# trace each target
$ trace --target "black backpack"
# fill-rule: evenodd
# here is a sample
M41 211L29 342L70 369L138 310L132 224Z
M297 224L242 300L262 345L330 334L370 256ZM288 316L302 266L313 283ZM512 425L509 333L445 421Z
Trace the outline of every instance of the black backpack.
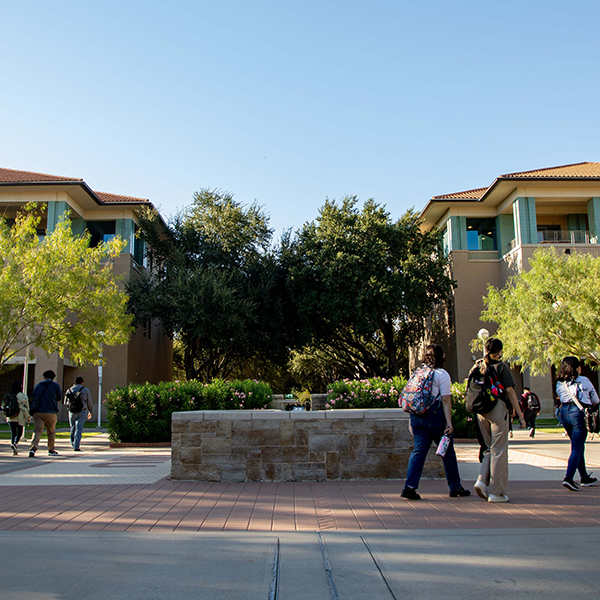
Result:
M527 407L529 411L535 412L540 411L541 407L540 401L539 400L537 396L532 393L531 392L528 396L527 403Z
M3 404L2 409L4 413L7 418L12 418L18 416L20 408L17 396L15 393L9 393L5 395Z
M481 362L478 362L471 371L468 378L466 393L465 406L466 410L478 414L486 414L492 411L499 400L505 401L505 391L498 379L496 371L491 364L487 366L483 374L480 368Z
M65 405L67 403L68 411L72 413L77 413L83 411L83 402L81 398L81 390L75 392L70 388L65 395Z

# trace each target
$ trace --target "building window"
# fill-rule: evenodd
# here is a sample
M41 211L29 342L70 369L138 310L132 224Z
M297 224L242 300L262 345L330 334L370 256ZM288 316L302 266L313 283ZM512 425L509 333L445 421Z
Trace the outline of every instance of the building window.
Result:
M473 218L467 218L467 246L469 251L484 250L497 250L496 233L496 224L494 218L477 219Z
M116 222L114 221L87 221L86 227L91 236L90 241L90 247L95 247L102 243L106 243L115 236L116 230Z
M145 243L143 238L139 234L139 229L136 225L133 246L133 258L136 263L141 266L146 266L144 261L145 247Z

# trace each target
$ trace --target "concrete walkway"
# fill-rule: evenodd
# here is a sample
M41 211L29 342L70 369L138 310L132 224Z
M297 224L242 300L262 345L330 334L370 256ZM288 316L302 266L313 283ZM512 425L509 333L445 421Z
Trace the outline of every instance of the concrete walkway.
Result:
M106 434L84 440L82 453L71 452L66 441L58 442L59 457L48 457L43 441L35 459L28 458L25 443L19 457L11 457L7 442L0 445L0 546L6 550L0 563L1 599L20 600L198 598L346 599L441 598L570 598L600 595L596 548L600 540L600 486L569 492L560 486L571 442L557 434L538 434L533 440L517 430L511 445L510 504L491 505L476 497L450 499L445 481L421 481L421 502L405 502L400 496L404 481L234 484L168 481L169 453L164 449L109 449ZM477 472L477 445L465 444L457 448L464 485L471 488ZM586 445L589 469L600 471L600 441L597 437Z

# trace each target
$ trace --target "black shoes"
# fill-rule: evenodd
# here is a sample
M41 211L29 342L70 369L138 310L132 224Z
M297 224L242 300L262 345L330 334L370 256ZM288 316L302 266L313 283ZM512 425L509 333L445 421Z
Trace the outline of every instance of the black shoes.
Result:
M401 493L401 497L408 500L421 500L421 497L415 489L408 487L404 487ZM449 495L451 498L462 497L466 497L471 495L471 492L461 486L461 487L455 490L450 490Z
M597 483L598 479L594 477L591 476L591 472L585 478L581 478L580 485L583 487L587 487L592 486Z
M574 479L569 479L565 478L562 483L563 487L564 487L572 491L579 491L579 486L572 480Z
M406 487L402 490L401 497L406 499L409 500L419 500L422 498L421 497L414 488Z
M49 456L57 456L60 454L57 451L53 450L49 450L48 452Z
M471 495L471 494L470 490L464 489L461 485L461 487L455 490L450 490L449 495L449 497L453 498L460 497L466 497Z

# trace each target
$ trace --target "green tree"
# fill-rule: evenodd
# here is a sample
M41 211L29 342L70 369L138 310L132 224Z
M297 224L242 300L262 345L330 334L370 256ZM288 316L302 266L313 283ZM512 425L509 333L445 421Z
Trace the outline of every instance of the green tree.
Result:
M29 345L40 348L49 353L58 352L62 358L67 351L69 359L76 364L92 363L98 360L100 340L96 332L105 331L103 343L113 345L126 343L130 336L132 319L127 310L127 295L120 289L111 268L114 259L123 248L124 242L116 238L95 248L89 248L89 236L73 236L68 216L64 217L50 234L40 240L37 233L41 213L34 207L28 207L19 213L11 226L5 219L0 219L0 259L2 267L0 274L0 364L4 364L12 357L21 352Z
M558 365L564 356L574 355L596 364L600 363L600 259L584 253L560 254L553 248L536 250L530 262L530 269L512 277L501 290L489 285L482 320L498 323L497 336L503 340L505 358L530 368L534 374L547 372L550 364Z
M192 205L165 227L156 212L148 211L140 214L140 226L147 243L148 255L154 273L130 282L131 308L139 321L155 317L181 342L186 379L212 380L217 377L229 377L232 373L243 371L244 365L263 357L267 361L287 352L286 347L284 308L281 298L286 285L286 278L280 267L276 253L270 246L272 235L267 216L255 203L247 207L235 201L230 193L205 189L195 194Z
M453 285L437 231L422 232L418 215L411 210L394 222L384 207L369 199L359 211L356 197L346 197L340 203L327 200L316 221L306 224L299 232L292 245L289 262L290 285L300 316L309 324L314 346L325 349L334 363L342 359L352 370L355 377L374 376L389 377L399 375L407 356L408 347L418 342L424 333L427 317L451 295Z

